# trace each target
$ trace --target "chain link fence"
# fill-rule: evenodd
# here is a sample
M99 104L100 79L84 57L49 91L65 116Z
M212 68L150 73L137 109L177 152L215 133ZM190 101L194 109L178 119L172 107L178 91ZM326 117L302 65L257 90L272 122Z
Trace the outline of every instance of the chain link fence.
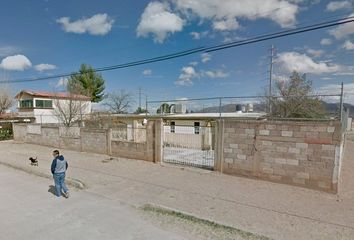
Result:
M330 95L325 95L290 96L285 97L283 96L256 96L224 97L189 99L168 100L148 101L146 105L150 116L163 116L184 114L184 116L217 117L223 118L224 117L253 117L257 118L262 117L277 119L300 119L309 120L314 119L318 120L341 119L342 97L339 93Z

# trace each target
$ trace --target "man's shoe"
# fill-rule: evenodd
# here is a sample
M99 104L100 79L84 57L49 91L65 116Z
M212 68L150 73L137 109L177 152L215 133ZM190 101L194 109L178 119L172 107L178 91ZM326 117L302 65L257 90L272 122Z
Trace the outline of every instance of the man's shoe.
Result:
M67 198L69 198L69 191L65 192L64 191L64 196Z

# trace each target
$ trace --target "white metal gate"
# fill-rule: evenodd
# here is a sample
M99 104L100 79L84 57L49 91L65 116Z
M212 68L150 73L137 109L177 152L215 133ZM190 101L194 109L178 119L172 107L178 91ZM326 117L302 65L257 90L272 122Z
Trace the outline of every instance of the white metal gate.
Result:
M214 147L215 143L214 138L215 134L214 131L214 127L188 126L169 125L164 127L163 152L163 162L185 165L203 168L212 169L214 168L214 153L215 155Z

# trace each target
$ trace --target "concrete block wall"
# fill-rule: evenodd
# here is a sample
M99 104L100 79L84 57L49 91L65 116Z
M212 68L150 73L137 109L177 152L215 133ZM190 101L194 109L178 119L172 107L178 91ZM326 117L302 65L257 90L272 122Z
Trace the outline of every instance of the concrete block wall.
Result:
M108 131L107 130L95 129L88 129L82 128L80 132L81 139L82 149L81 151L88 152L104 154L109 154L108 149L108 144L109 144L107 140L108 139L107 135Z
M59 148L72 150L75 151L82 151L82 149L81 138L64 137L60 137L59 142Z
M124 141L112 141L112 153L111 151L112 156L122 157L131 159L146 160L146 143L122 142Z
M15 141L17 141L24 142L27 134L27 125L21 124L13 124L13 136Z
M50 146L58 146L59 142L59 131L58 127L56 127L42 126L41 133L41 137L40 142L41 140L41 145Z
M341 144L342 144L340 122L304 122L268 121L233 121L229 120L224 122L222 151L221 168L224 173L254 177L277 182L290 184L332 192L337 192L338 188L338 179L340 175Z
M147 125L146 136L146 142L137 142L112 140L112 131L109 129L90 129L80 128L79 135L75 134L60 134L59 126L44 126L36 125L36 127L41 127L39 130L40 134L28 133L28 124L13 124L14 134L14 140L34 144L49 146L55 148L104 154L120 157L157 162L161 160L162 143L161 132L162 120L157 120L153 121L149 121ZM160 124L158 128L154 128L156 124Z

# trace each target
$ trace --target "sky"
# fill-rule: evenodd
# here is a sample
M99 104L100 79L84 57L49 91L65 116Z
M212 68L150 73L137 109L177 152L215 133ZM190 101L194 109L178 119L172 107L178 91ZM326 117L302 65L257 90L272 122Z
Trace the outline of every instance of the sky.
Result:
M50 76L77 71L83 62L97 68L150 58L203 46L211 46L240 40L264 34L287 30L316 23L354 15L354 1L294 0L171 0L148 1L108 0L97 1L89 0L62 1L46 0L2 0L0 10L0 80L10 82L18 79ZM345 101L354 104L354 22L344 25L223 50L211 53L198 53L175 59L128 68L109 71L101 73L106 82L106 93L123 90L132 94L137 104L139 87L144 99L147 95L149 100L182 99L227 96L246 96L262 94L269 81L270 49L274 45L273 81L286 81L293 70L303 73L312 81L315 92L336 94L340 92L340 83L344 82ZM55 91L61 91L65 89L66 78L55 78L49 80L8 84L14 94L23 89Z

